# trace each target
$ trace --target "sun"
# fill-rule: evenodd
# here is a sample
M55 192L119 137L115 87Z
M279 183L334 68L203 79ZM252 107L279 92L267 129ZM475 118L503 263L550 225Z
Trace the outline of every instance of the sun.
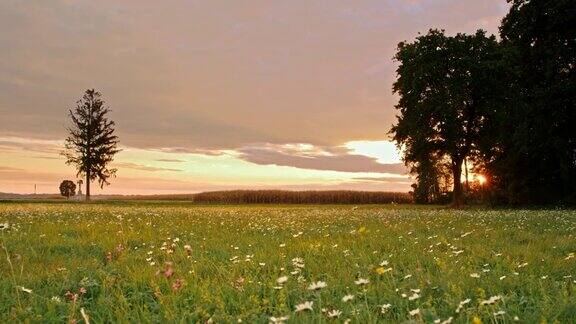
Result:
M480 185L482 185L487 182L487 178L483 175L477 175L476 177Z

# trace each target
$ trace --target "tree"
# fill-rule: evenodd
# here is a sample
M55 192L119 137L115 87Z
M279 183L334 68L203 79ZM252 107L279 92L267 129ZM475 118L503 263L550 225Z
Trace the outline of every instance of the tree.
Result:
M70 180L66 180L62 181L59 187L60 192L62 196L69 198L75 195L76 186L74 182Z
M85 176L86 180L86 200L90 201L90 185L91 181L97 180L101 188L109 184L108 180L111 176L115 176L117 169L107 167L113 160L115 154L119 152L117 148L118 138L114 133L115 129L115 125L114 121L108 119L107 115L110 110L104 106L104 102L101 98L101 94L93 89L89 89L85 91L82 99L78 101L75 108L69 110L69 116L72 121L72 126L68 128L69 135L65 143L65 150L63 154L67 159L66 164L75 166L77 170L77 176Z
M449 37L439 30L430 30L428 34L417 37L413 43L400 42L395 58L400 64L397 70L397 78L392 90L401 97L396 107L399 112L396 123L391 130L394 139L404 153L404 160L419 180L424 179L429 188L439 188L438 182L429 181L431 177L439 179L443 176L442 165L436 162L446 162L452 178L453 192L453 205L458 206L463 203L463 189L461 179L463 161L475 153L480 131L484 122L484 111L493 109L496 102L489 91L493 77L495 62L499 57L498 44L494 36L487 37L484 31L479 30L473 35L458 34L453 37Z
M493 172L497 185L510 203L539 203L576 202L576 27L576 2L572 0L509 0L511 7L509 12L503 20L500 30L502 45L508 53L507 64L512 72L514 88L514 100L504 102L496 117L491 119L492 127L499 136L483 151L488 162L487 167Z

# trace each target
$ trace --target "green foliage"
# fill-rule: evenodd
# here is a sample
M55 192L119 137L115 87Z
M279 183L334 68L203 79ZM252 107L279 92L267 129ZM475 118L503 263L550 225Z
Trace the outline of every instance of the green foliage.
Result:
M413 43L400 42L395 58L400 64L397 71L398 77L393 90L401 97L396 107L399 111L398 120L391 131L398 146L404 150L404 159L418 177L417 188L426 201L437 195L441 184L433 182L448 171L452 176L454 202L457 206L462 203L462 186L460 180L463 161L472 154L478 143L480 130L483 126L485 111L493 109L496 103L489 90L491 83L499 56L498 44L494 36L487 37L484 32L480 30L473 35L458 34L452 37L444 35L444 31L430 30L428 34L417 37Z
M69 116L72 121L72 126L68 129L69 135L65 143L65 151L62 153L67 159L66 163L75 166L77 170L77 176L86 176L86 199L88 200L90 196L90 182L97 179L101 187L109 184L108 179L116 174L116 169L112 169L108 168L108 164L113 161L114 155L120 151L117 148L118 138L114 133L114 127L115 123L107 117L110 110L104 106L104 102L101 98L101 94L93 89L88 89L73 110L69 110Z
M127 322L205 322L210 319L217 323L268 323L271 317L290 316L289 323L319 323L332 321L322 309L343 311L338 321L349 319L354 323L421 321L428 323L453 317L453 323L470 323L476 316L485 323L513 322L516 315L522 323L550 322L571 323L576 321L575 279L576 263L576 212L556 210L453 210L414 206L360 206L356 210L349 206L195 206L190 204L132 202L109 204L26 204L20 203L0 204L0 224L8 223L0 232L0 322L83 322L82 309L92 323ZM313 311L296 313L295 306L306 301L313 301ZM308 290L309 284L323 280L327 286L317 291ZM502 296L493 305L481 305L492 296ZM360 278L369 279L369 284L359 285L354 282ZM302 258L303 268L295 266L294 258ZM288 278L282 285L276 282L282 275ZM459 303L471 299L458 313ZM347 295L355 296L346 303L341 299ZM420 308L420 314L412 316L408 313ZM392 305L382 312L384 304Z
M541 203L576 202L576 59L576 2L569 0L515 0L500 29L502 45L506 52L507 68L511 77L508 97L503 97L502 107L489 118L494 132L488 137L492 143L487 143L482 153L498 189L507 201L514 203Z
M69 180L66 180L62 181L59 187L59 190L62 196L69 198L75 195L76 185L73 181Z
M443 31L433 30L410 43L400 43L396 57L400 64L394 91L400 95L398 123L392 129L396 143L405 150L405 161L417 177L414 193L416 201L427 202L434 200L441 185L445 162L450 162L455 202L460 199L462 189L459 181L462 161L471 161L476 171L486 175L490 186L482 196L494 202L529 204L576 203L576 86L576 2L571 0L511 0L511 9L500 26L501 43L497 42L494 37L487 37L480 31L473 35L444 36Z

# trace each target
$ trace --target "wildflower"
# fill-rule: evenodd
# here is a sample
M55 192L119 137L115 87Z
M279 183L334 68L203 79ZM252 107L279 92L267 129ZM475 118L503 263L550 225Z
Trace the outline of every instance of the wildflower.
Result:
M192 252L192 248L191 246L187 244L188 245L184 245L184 248L188 256L190 256Z
M475 324L482 324L482 323L481 319L477 316L474 316L472 320L472 323Z
M393 306L390 304L385 304L380 306L380 311L383 315L384 314Z
M411 316L415 316L419 314L420 314L420 309L419 308L409 311L409 315Z
M458 307L455 312L458 313L462 310L463 307L471 301L471 299L466 299L460 302Z
M524 262L524 263L518 265L518 268L522 268L527 266L528 264L528 262Z
M505 275L503 276L502 276L498 279L501 280L502 280L506 278L508 276Z
M356 285L367 285L370 281L368 279L360 278L358 280L354 281Z
M162 273L166 278L170 278L174 273L174 271L172 267L172 262L166 262L165 264L165 268L163 272Z
M304 260L302 258L296 257L298 258L293 258L292 261L293 266L297 268L304 268Z
M387 266L389 263L387 260L385 260L383 261L379 264L381 267Z
M65 296L69 301L76 302L78 298L78 294L70 292L71 291L67 291L65 295Z
M413 277L411 276L413 275L409 274L403 277L405 278L402 279L407 279Z
M5 230L9 228L9 224L7 223L0 223L0 230Z
M288 277L286 276L281 276L283 277L279 277L276 281L277 283L281 285L287 282L288 281Z
M274 324L282 324L286 322L289 318L289 316L283 316L281 317L270 317L269 319L269 323Z
M334 309L334 310L328 312L327 316L330 318L338 318L342 313L342 311Z
M499 311L492 314L495 316L500 316L505 314L506 312L502 310Z
M33 292L32 290L21 286L20 289L24 292L31 294Z
M326 283L322 281L317 281L319 282L315 282L311 283L308 287L308 290L319 290L326 287L327 285Z
M349 295L345 295L342 299L343 302L347 302L354 299L354 295L348 294Z
M500 296L493 296L489 298L489 299L481 301L480 304L481 305L490 305L494 304L502 299L502 297Z
M442 319L438 319L433 322L436 324L448 324L452 323L453 319L453 317L449 317L449 318L443 321L440 320Z
M182 279L176 279L172 285L172 289L175 291L176 291L180 290L183 286L184 284L184 280Z
M564 259L564 260L568 260L575 257L575 253L569 253L567 257L565 258ZM0 226L1 228L1 223Z
M312 311L313 301L306 301L306 302L296 305L295 310L297 312L308 311Z
M408 297L408 300L411 301L415 300L416 299L420 298L420 295L416 293L412 294L414 295Z
M58 302L57 303L61 302L61 298L57 296L52 296L50 300L54 302Z
M383 267L379 267L375 269L375 272L380 275L382 275L386 273L386 269Z
M469 277L476 278L480 278L480 275L477 273L473 273L469 275L471 276Z

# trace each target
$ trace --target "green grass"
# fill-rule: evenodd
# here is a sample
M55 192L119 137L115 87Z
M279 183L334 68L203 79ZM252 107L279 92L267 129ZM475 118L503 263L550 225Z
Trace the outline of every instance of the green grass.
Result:
M210 319L216 323L267 323L270 317L290 316L289 322L329 322L327 311L340 310L339 323L349 319L354 323L415 321L428 323L453 317L453 323L513 323L516 317L522 323L545 322L576 322L576 257L571 257L576 250L576 212L563 210L468 210L462 211L406 206L320 206L199 206L183 203L116 202L112 204L0 203L0 223L9 223L9 228L0 232L2 258L0 262L0 322L84 322L81 310L94 322L205 322ZM313 301L313 311L295 312L296 304ZM327 286L317 291L308 290L308 285L323 280ZM481 305L492 296L502 296L493 305ZM299 268L292 263L294 258L302 258L305 267ZM289 278L282 286L275 281L283 275ZM354 284L358 278L369 279L366 285ZM348 293L355 297L346 303L341 300ZM459 303L468 299L460 312L456 313ZM413 317L408 313L416 308L421 311ZM392 305L385 313L381 311L384 304ZM184 245L190 245L189 256Z

